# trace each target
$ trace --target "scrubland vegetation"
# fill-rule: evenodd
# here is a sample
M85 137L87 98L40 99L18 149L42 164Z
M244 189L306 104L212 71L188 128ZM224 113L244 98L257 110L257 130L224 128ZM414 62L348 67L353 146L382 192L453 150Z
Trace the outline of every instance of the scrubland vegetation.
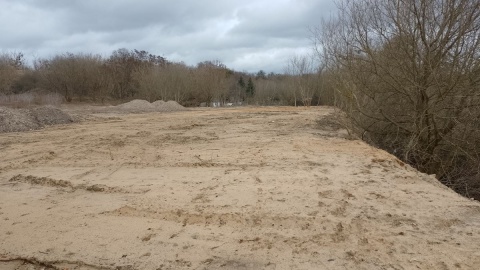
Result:
M44 59L36 59L32 67L25 66L22 53L0 55L0 103L8 103L12 98L28 103L45 102L24 93L50 93L50 99L58 102L60 95L64 101L112 102L140 98L152 102L156 100L173 100L185 106L194 106L219 104L290 105L333 105L345 112L349 121L344 126L363 139L387 151L424 172L436 175L441 181L461 194L480 200L480 2L468 0L355 0L338 1L338 12L319 26L312 29L315 52L312 56L293 56L286 65L284 74L267 74L263 70L253 74L231 70L219 61L206 61L193 66L171 61L144 51L120 49L106 57L90 54L75 54L67 53Z
M480 199L480 6L480 2L467 0L417 0L413 1L345 0L338 3L338 14L313 30L317 51L326 67L327 86L322 90L332 103L343 110L352 122L351 128L364 139L386 150L422 171L431 174L436 174L437 178L463 195Z
M118 49L106 58L97 55L64 53L47 59L36 59L32 68L24 64L22 54L4 54L0 56L1 62L2 81L0 81L0 95L5 95L41 92L60 94L66 102L77 101L105 102L110 101L123 101L136 98L150 101L161 100L173 100L185 106L193 106L231 103L237 105L244 104L267 105L294 105L313 100L318 103L319 83L320 77L313 72L312 66L307 70L297 70L295 66L290 67L288 74L267 74L262 70L253 74L235 71L218 61L205 61L191 67L183 63L172 62L160 56L153 55L145 51ZM311 87L307 92L303 83L299 79L302 75Z

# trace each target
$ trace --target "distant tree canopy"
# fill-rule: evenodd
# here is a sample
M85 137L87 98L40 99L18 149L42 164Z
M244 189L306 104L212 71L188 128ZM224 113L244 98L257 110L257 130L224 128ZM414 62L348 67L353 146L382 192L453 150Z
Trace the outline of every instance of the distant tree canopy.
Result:
M256 75L256 79L267 79L266 74L263 70L259 70Z
M239 72L230 69L219 60L215 60L199 62L196 66L189 66L181 62L172 62L161 56L155 55L143 50L130 50L122 48L112 52L108 57L92 54L74 53L64 53L48 58L41 58L34 61L33 67L27 67L24 63L23 54L6 54L0 55L0 94L21 93L37 89L54 92L63 96L65 101L90 101L125 100L139 98L151 101L160 100L174 100L186 106L199 106L200 104L225 103L238 104L251 103L266 105L289 105L302 104L301 100L294 96L296 85L291 83L295 80L296 75L287 76L273 73L267 74L263 69L254 74Z
M0 56L0 93L12 93L13 91L12 87L13 87L16 81L20 78L24 71L26 67L24 63L24 55L21 53L2 53Z
M238 81L238 86L243 89L247 88L246 87L245 80L244 82L243 76L241 76Z

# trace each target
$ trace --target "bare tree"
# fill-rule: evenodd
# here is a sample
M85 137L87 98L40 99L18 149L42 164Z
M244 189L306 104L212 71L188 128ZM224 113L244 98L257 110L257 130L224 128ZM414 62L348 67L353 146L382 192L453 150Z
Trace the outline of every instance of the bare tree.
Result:
M226 66L217 61L212 62L210 61L204 61L206 62L199 63L193 73L195 84L196 89L193 90L197 99L201 102L205 102L209 105L214 101L220 102L224 102L228 95L229 71Z
M94 99L98 98L102 98L106 95L107 80L102 59L99 55L65 53L67 54L58 55L50 59L39 59L35 61L35 69L42 79L41 85L46 89L57 93L63 95L66 100L70 101L75 97L81 99L90 98Z
M291 89L294 97L294 105L297 106L297 99L301 100L304 106L310 106L313 97L317 90L316 80L317 78L317 73L316 69L314 65L314 58L303 54L303 56L295 56L290 59L285 70L286 74L290 75Z
M386 148L405 160L429 173L435 173L445 182L451 182L462 177L478 175L480 136L479 132L480 102L480 2L468 0L343 0L338 2L339 11L336 17L324 23L314 31L317 48L330 72L335 72L337 83L335 87L339 98L337 104L343 107L363 134L376 144Z
M22 75L24 68L23 57L23 53L2 53L0 56L0 93L7 94L11 93L11 88L15 81Z
M180 103L184 103L188 96L193 86L193 79L191 75L191 69L182 63L170 63L164 66L149 66L136 70L134 77L137 82L138 80L139 92L139 96L152 102L156 100L174 100Z

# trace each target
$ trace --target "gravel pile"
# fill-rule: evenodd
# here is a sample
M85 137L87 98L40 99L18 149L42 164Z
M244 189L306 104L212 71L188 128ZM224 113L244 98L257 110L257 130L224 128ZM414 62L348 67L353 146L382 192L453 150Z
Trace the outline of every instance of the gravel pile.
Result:
M11 132L19 132L39 129L49 125L64 124L73 122L71 116L57 108L50 106L42 107L24 109L15 109L4 107L0 107L0 133Z
M164 105L166 102L162 100L158 100L152 103L151 104L156 107L160 107Z
M118 105L115 108L121 111L126 112L130 112L134 113L139 112L149 112L154 110L154 106L149 102L145 100L140 100L136 99L129 102Z
M159 100L152 103L152 104L155 108L155 111L164 112L176 111L180 111L187 110L183 106L174 101L172 101L164 102L163 100Z
M16 109L0 106L0 133L11 132L19 132L39 129L49 125L64 124L74 122L74 119L70 115L59 109L52 106ZM130 113L163 112L183 111L187 109L174 101L165 102L160 100L152 103L144 100L132 100L132 101L113 107L101 112Z
M67 124L73 122L73 121L70 115L57 108L51 106L47 106L45 107L39 107L30 109L30 113L35 120L41 125L46 125Z
M182 111L186 110L186 108L174 101L163 102L163 100L159 100L151 103L145 100L140 100L136 99L126 103L118 105L113 109L122 112L132 113L155 112L165 112Z

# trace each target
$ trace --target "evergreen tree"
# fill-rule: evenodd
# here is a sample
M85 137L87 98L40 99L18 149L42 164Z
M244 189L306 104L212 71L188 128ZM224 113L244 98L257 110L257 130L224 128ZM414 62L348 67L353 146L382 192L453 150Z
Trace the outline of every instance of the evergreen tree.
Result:
M251 78L251 76L248 81L248 83L246 89L246 93L248 97L253 97L255 93L255 87Z
M259 71L258 71L256 75L256 79L266 79L266 75L265 71L261 70Z
M240 87L240 88L244 89L246 86L245 82L243 78L244 77L240 77L239 81L238 79L238 84Z

